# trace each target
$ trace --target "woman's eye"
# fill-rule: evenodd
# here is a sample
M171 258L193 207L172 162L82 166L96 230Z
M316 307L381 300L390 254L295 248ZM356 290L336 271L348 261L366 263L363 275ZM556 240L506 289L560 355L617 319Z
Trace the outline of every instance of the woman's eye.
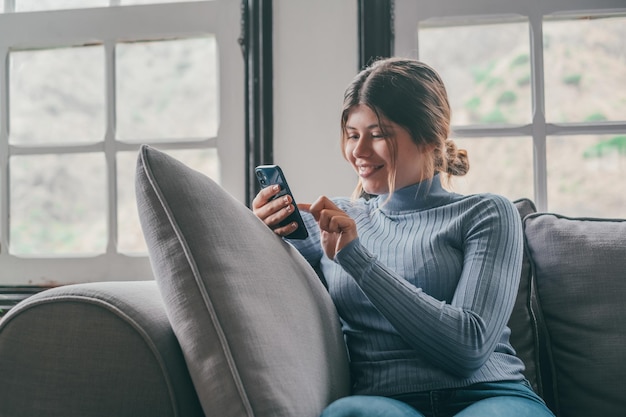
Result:
M357 135L348 135L348 139L351 140L358 140L359 138L359 136Z

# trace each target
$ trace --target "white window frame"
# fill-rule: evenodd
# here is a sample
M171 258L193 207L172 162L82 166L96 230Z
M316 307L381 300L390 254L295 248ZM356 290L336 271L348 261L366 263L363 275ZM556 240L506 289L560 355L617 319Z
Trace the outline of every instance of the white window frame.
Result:
M216 148L221 162L220 176L223 187L240 200L244 200L245 185L244 64L238 41L240 34L240 4L231 0L214 0L210 1L132 6L123 6L21 13L0 13L0 127L0 285L24 285L53 286L80 282L142 280L153 279L148 256L136 256L119 253L116 247L118 228L117 211L116 152L138 150L140 144L125 143L115 140L115 43L122 41L138 41L183 38L212 34L216 37L219 62L219 125L217 137L154 143L162 150ZM59 257L22 257L9 254L9 217L10 203L9 158L14 155L65 154L79 152L99 152L105 155L107 172L108 245L104 254L93 256ZM106 131L104 140L94 144L34 147L9 144L9 114L10 110L8 56L11 50L88 45L96 42L105 46L106 109ZM12 10L12 0L6 0L5 10Z
M496 126L452 126L456 137L490 137L523 136L532 137L534 150L534 201L539 211L547 211L548 204L547 187L547 165L546 138L550 135L622 134L626 131L626 120L617 122L581 123L547 123L545 115L543 56L543 33L542 24L545 17L571 17L615 14L624 15L626 11L624 0L464 0L452 1L430 0L395 0L394 6L395 54L407 57L419 58L417 31L420 21L451 26L476 22L505 22L514 17L523 17L528 19L530 28L529 39L530 45L532 112L532 122L526 125Z

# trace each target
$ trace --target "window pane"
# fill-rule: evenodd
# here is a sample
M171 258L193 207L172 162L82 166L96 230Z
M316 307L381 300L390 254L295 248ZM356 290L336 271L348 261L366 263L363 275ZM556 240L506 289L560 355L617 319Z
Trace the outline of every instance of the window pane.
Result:
M467 150L470 163L470 169L467 175L460 177L453 177L453 187L454 191L464 194L482 193L486 192L499 194L514 200L521 198L533 198L533 157L532 139L527 137L508 137L504 138L468 138L455 140L459 148Z
M69 9L86 8L107 6L109 4L109 0L15 0L15 11L19 12L36 11L56 10L63 9Z
M138 217L136 204L134 183L137 152L119 152L117 159L118 185L118 251L126 253L145 253L147 250ZM167 150L168 154L194 169L198 170L215 181L220 182L218 157L216 149L196 149L194 150Z
M148 138L152 141L185 138L213 137L217 134L218 120L217 62L216 42L214 37L207 38L167 41L120 44L116 47L117 77L117 134L119 139L140 142Z
M420 59L432 66L440 73L447 88L452 108L452 125L493 124L530 124L532 109L531 98L530 53L528 24L524 22L452 27L420 27L418 33Z
M10 158L10 252L19 255L89 254L105 252L107 239L105 162L102 154L69 154L58 155L14 156Z
M626 132L622 135L574 136L552 136L547 138L548 202L549 210L571 216L626 217Z
M105 103L104 52L102 46L91 46L32 51L11 52L10 57L10 142L16 144L42 144L61 143L65 144L103 141L105 126Z
M614 18L549 21L544 22L544 53L546 118L550 122L626 121L626 17L612 17Z

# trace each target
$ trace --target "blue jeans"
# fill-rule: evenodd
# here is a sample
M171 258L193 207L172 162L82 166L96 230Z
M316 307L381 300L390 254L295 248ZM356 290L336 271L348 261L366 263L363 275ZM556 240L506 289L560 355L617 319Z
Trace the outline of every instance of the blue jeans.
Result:
M456 389L449 389L405 394L393 397L369 396L358 395L341 398L328 406L320 417L455 417L555 417L543 401L530 387L526 382L496 382L477 384L467 387Z

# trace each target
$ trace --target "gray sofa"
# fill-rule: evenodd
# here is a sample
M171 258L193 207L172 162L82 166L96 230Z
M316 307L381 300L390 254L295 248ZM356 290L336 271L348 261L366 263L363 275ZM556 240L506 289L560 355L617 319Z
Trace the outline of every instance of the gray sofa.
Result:
M348 365L336 313L316 274L290 246L278 238L241 205L210 180L157 150L143 146L138 160L137 195L139 210L155 277L154 281L89 283L52 288L28 298L9 311L0 323L0 417L35 416L187 416L316 416L327 403L349 393ZM524 199L515 202L523 221L526 252L517 302L509 324L512 343L526 365L526 377L558 416L626 416L626 220L569 218L549 213L536 213L532 201Z

